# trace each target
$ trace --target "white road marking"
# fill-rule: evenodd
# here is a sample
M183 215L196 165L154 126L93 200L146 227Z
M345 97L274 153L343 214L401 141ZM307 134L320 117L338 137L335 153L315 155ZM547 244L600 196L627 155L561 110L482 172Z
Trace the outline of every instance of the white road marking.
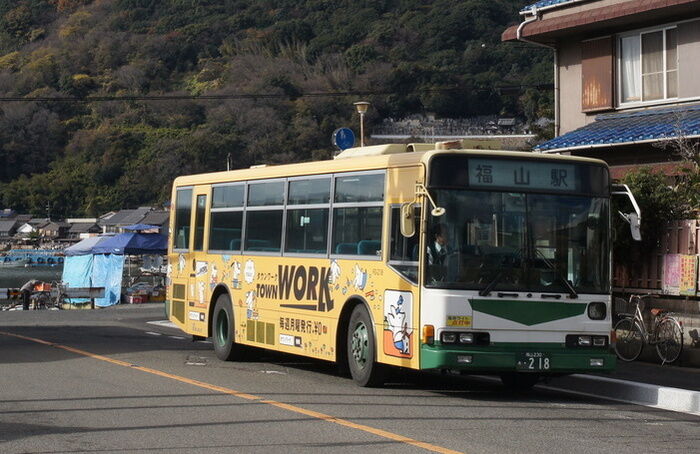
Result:
M169 320L160 320L156 321L149 321L145 323L158 326L163 326L165 327L179 329L178 326Z

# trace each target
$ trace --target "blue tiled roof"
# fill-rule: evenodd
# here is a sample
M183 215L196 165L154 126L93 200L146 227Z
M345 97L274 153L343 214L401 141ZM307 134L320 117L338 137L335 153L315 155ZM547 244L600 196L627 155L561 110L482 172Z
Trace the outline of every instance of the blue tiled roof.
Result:
M534 150L541 151L559 150L580 147L606 145L618 145L636 142L677 137L679 129L687 136L700 136L700 104L694 104L665 108L653 109L635 112L607 114L597 116L594 122L536 146Z
M523 12L530 11L533 6L540 8L572 2L577 0L543 0L536 2L525 7L520 11Z

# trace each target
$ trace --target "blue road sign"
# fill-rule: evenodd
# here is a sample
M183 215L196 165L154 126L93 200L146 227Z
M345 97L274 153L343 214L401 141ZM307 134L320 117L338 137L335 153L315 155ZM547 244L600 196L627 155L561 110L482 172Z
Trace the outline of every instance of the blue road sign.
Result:
M355 143L355 136L352 130L348 128L343 127L335 130L332 137L332 142L338 149L343 150L353 147Z

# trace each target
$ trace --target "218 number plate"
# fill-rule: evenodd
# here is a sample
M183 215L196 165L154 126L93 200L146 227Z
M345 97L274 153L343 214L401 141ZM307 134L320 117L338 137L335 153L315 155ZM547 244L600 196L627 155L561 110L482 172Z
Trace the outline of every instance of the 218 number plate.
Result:
M517 358L516 367L518 370L525 371L545 371L550 369L551 365L551 360L548 354L540 352L524 352L518 354Z

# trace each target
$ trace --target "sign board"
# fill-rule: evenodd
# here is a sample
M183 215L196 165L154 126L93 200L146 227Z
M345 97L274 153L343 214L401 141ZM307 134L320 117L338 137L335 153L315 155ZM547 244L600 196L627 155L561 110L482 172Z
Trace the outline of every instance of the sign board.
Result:
M698 274L697 256L693 255L675 254L664 254L664 268L663 285L662 290L664 294L694 296L696 293L696 286Z
M537 189L551 191L574 192L580 191L580 178L576 178L576 165L556 162L539 162L498 159L473 159L469 160L469 187L480 187L509 188L517 190Z
M348 128L339 128L334 131L332 138L332 142L338 149L343 150L353 147L355 143L355 138L354 134L352 130Z

